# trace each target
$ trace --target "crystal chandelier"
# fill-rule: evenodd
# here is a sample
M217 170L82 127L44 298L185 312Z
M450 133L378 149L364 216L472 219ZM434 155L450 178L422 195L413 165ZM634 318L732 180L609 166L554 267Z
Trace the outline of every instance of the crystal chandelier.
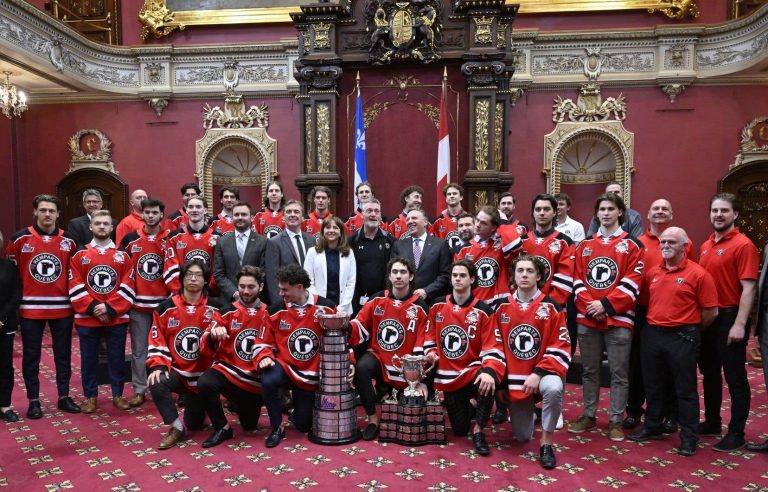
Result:
M26 103L26 95L15 86L10 83L10 71L4 71L6 78L5 82L0 81L0 108L5 116L8 118L19 117L28 107Z

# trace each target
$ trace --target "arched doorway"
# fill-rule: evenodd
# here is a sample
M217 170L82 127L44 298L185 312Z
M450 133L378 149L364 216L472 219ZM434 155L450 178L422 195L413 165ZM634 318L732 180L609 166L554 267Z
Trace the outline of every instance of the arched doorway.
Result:
M718 183L718 190L735 194L741 202L741 210L736 222L737 227L752 240L755 245L762 250L768 241L768 156L763 160L757 160L734 167L725 174Z

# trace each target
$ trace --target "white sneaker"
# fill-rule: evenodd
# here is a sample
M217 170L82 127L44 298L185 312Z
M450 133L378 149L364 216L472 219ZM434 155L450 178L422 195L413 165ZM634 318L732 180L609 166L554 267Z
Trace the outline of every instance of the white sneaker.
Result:
M563 428L564 424L563 416L562 413L561 413L558 418L557 424L556 425L556 429L559 430Z

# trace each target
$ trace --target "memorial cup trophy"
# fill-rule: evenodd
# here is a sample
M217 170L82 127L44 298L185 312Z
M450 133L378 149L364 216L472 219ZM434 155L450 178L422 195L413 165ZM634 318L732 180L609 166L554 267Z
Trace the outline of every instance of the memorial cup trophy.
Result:
M360 439L361 434L357 427L356 416L355 393L349 383L350 360L348 338L349 315L345 313L334 313L332 314L318 314L317 318L323 331L320 354L320 376L319 387L315 394L315 401L313 409L313 424L309 439L316 444L335 445L352 443Z

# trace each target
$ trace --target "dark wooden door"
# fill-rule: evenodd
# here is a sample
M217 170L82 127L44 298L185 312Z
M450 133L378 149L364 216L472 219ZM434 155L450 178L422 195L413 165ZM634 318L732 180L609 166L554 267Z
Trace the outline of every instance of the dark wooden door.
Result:
M103 196L103 208L112 212L113 218L119 221L128 214L128 184L117 175L101 169L81 169L67 175L57 184L57 193L62 203L62 208L58 225L64 229L70 220L85 213L82 203L82 194L85 189L94 188L100 191Z
M719 190L735 194L741 202L741 211L737 219L736 224L740 231L747 235L760 250L768 243L768 160L741 165L730 170L719 182Z

